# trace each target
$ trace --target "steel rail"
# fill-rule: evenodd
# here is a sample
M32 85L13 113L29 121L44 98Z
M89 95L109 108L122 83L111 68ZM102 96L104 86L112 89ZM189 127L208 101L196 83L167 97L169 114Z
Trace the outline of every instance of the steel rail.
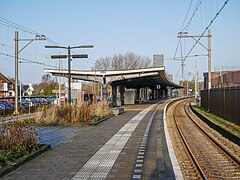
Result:
M201 174L202 179L206 180L208 179L204 172L203 171L200 165L194 155L187 143L187 142L184 137L182 132L176 119L176 109L174 112L174 121L178 130L178 132L184 144L192 159L199 172L200 176ZM178 103L176 107L180 105L179 104L182 102Z
M221 144L214 140L214 138L213 138L196 123L191 116L190 116L188 111L191 111L189 110L188 110L186 105L189 104L190 107L190 102L189 102L185 104L184 107L185 112L187 115L198 128L203 134L207 136L210 140L211 141L224 152L228 156L235 162L239 165L240 165L240 160L232 154L224 147Z

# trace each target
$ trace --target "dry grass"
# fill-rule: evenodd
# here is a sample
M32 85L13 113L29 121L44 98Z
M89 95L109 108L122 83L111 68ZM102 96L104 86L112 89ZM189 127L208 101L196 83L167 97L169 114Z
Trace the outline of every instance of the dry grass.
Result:
M36 150L38 146L38 137L34 127L30 127L28 124L12 123L14 124L10 124L2 125L0 129L0 160L4 165L4 161L11 159L13 160L19 157L26 155L31 152Z
M79 106L73 105L53 106L52 106L48 108L45 107L40 110L44 112L35 119L36 124L43 125L59 125L67 123L77 123L88 124L105 117L111 114L111 112L108 107L106 102L98 102L94 104L90 104L86 102L87 103L84 103Z

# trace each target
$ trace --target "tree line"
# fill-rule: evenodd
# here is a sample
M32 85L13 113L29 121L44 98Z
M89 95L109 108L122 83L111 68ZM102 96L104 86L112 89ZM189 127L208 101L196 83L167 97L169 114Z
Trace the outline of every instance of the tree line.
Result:
M128 52L124 54L118 53L120 54L115 54L111 57L104 57L97 59L92 69L99 70L129 70L134 69L147 68L151 66L151 59L148 57L138 55L132 52ZM39 95L50 96L54 95L52 92L53 89L58 89L58 84L51 74L44 74L42 77L41 81L42 82L33 84L33 86L34 90L33 95ZM60 89L64 89L64 84L62 84Z
M124 54L116 54L111 57L103 57L97 60L93 69L100 70L126 70L135 69L146 68L151 66L151 59L148 57L146 57L134 54L133 52L128 52Z

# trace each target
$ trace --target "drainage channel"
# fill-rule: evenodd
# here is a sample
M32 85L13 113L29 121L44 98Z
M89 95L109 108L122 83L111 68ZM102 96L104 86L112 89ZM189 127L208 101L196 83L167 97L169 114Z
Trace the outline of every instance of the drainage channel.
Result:
M148 112L156 106L156 104L154 104L143 110L134 117L117 132L106 144L97 151L81 169L73 176L72 180L87 179L105 179L115 162L117 158L129 139L134 131L138 125ZM146 147L146 142L145 145Z

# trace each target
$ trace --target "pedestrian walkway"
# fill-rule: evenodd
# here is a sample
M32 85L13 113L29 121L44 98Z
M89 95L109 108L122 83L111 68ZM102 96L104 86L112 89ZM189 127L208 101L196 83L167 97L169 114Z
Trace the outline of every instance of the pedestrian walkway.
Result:
M142 105L126 106L126 112L118 116L113 117L103 122L96 126L87 126L75 128L72 133L68 129L67 131L68 137L58 142L53 146L54 148L41 155L3 178L4 179L63 179L132 179L136 178L149 179L158 179L161 174L168 173L163 176L170 179L174 179L171 163L164 161L169 161L168 159L164 159L164 156L158 156L159 152L165 149L161 148L162 144L157 142L157 138L163 138L158 135L160 130L160 118L162 110L157 111L157 118L152 119L152 125L148 125L149 121L154 111L159 105L140 104ZM141 176L134 176L134 171L136 170L136 166L143 166L138 172L142 171ZM137 162L137 157L145 155L144 159ZM160 173L159 169L159 165L163 165L165 168ZM146 136L146 127L149 126L149 137ZM54 136L56 140L57 135L57 129L48 132L56 132ZM44 137L47 141L47 131L45 131ZM144 152L141 150L146 149ZM61 138L63 134L63 130Z
M83 179L92 179L97 178L102 179L106 178L107 175L111 169L118 156L127 142L138 125L148 112L156 105L154 104L141 111L140 113L135 116L120 129L108 142L104 144L104 146L99 149L94 155L75 175L72 179L74 180Z
M3 117L0 118L0 125L8 123L16 122L14 121L25 119L32 118L38 115L39 114L38 112L36 113L26 114L18 115Z
M41 145L42 144L47 144L51 145L51 148L55 148L56 145L61 144L66 142L76 135L81 132L81 127L76 127L58 126L47 126L43 127L36 127L36 130L40 140Z

